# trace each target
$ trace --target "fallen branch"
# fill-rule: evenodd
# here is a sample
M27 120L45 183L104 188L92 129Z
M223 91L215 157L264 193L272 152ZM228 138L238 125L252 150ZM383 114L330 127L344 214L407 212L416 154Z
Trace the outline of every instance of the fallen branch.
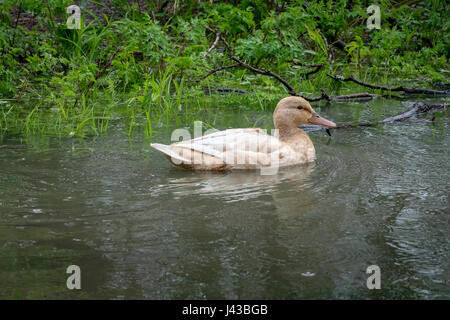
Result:
M369 122L349 123L339 125L332 129L342 129L360 127L376 127L381 124L398 122L403 121L412 117L416 115L426 113L432 110L440 109L444 109L446 112L447 103L443 103L427 104L423 102L417 102L409 109L394 116L386 118L382 120L373 122ZM327 130L327 133L330 134L328 129L322 127L317 125L304 125L300 127L307 131Z
M385 86L381 86L369 84L356 79L352 76L345 78L338 76L334 76L328 73L327 76L337 81L341 81L346 82L350 81L362 86L374 89L397 92L402 92L410 94L432 94L445 95L450 92L429 89L419 88L411 88L402 86L390 88Z
M310 102L314 102L319 101L323 99L327 99L326 100L330 101L332 100L332 96L331 98L323 89L322 92L320 96L315 98L308 98L302 97L306 100Z
M428 112L434 109L438 109L442 108L446 111L446 103L438 104L426 104L422 102L418 102L414 104L412 108L395 116L391 117L385 119L380 121L380 123L391 123L397 121L401 121L409 118L415 115Z
M380 95L368 93L367 92L361 93L349 94L345 95L335 96L334 97L330 96L323 90L322 89L322 94L319 96L315 98L307 98L308 101L311 102L319 101L323 99L330 101L341 101L357 99L363 99L380 97Z
M380 97L380 95L364 92L365 93L360 93L350 94L346 95L336 96L331 99L334 101L344 100L359 99L371 98L370 99L377 97Z

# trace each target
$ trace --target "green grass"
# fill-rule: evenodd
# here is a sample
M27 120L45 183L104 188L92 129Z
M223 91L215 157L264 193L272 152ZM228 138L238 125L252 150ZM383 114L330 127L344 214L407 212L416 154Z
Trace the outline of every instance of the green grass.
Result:
M188 123L195 119L213 125L216 119L208 114L223 108L261 110L271 110L279 99L287 95L285 88L275 79L240 68L226 69L198 82L191 82L214 68L233 63L225 52L214 50L204 57L216 36L205 29L206 24L222 31L238 58L254 66L275 72L288 81L298 93L311 97L319 96L323 89L330 95L366 92L381 93L349 83L342 83L328 78L327 73L346 76L353 75L366 82L390 86L406 84L429 88L433 82L448 83L450 40L447 32L449 8L444 1L438 0L424 3L418 7L399 6L397 1L382 1L382 30L369 32L365 26L367 1L354 1L350 7L345 1L327 2L312 2L306 7L294 1L283 7L277 2L255 0L243 2L215 3L191 1L181 2L175 14L167 8L150 5L152 11L141 8L133 1L117 1L113 4L120 15L110 16L83 9L83 18L92 22L84 22L79 30L66 29L66 8L70 0L48 0L46 6L40 6L37 0L20 1L20 9L41 22L30 29L16 24L17 16L11 13L18 1L6 0L0 6L0 139L7 135L52 135L62 137L89 137L103 134L116 125L125 126L128 136L143 131L149 138L159 126ZM346 50L333 49L333 66L329 61L325 44L319 32L325 35L330 45L341 39L348 45ZM305 74L312 69L295 66L288 61L293 59L307 64L323 63L324 67L307 79ZM203 90L224 87L246 90L248 94L205 94ZM224 49L223 42L217 48Z

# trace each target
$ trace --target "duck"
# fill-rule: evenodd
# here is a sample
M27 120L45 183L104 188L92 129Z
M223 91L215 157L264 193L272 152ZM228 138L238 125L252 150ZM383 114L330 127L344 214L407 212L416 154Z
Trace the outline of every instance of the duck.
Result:
M290 96L282 99L278 102L273 114L274 134L268 134L265 130L258 128L243 128L229 129L208 134L193 139L173 143L169 145L152 142L151 147L163 153L174 166L197 170L220 171L238 169L258 169L290 166L312 162L317 158L313 143L307 133L298 127L305 124L318 125L329 128L337 127L335 123L318 115L307 100L298 96Z

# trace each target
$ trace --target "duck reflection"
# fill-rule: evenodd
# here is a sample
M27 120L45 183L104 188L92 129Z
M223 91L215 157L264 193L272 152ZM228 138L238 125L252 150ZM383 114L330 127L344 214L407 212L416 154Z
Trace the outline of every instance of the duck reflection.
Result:
M164 188L169 188L174 196L178 198L194 194L212 197L218 197L225 202L234 202L243 201L268 195L273 197L273 203L277 209L276 211L284 216L298 215L299 210L306 211L309 207L308 198L306 194L309 186L312 182L309 178L315 167L315 162L302 165L280 168L276 174L270 175L262 175L259 170L236 170L225 173L197 172L193 174L186 175L186 171L174 168L169 171L167 184ZM301 208L297 205L302 202ZM180 172L184 174L180 178Z

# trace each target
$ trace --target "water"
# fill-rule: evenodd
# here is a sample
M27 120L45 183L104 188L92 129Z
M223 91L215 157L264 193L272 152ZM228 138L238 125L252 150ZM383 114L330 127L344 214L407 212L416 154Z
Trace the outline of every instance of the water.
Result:
M309 133L319 157L314 164L284 168L275 176L261 176L259 172L203 173L174 168L161 154L149 147L149 141L140 133L130 139L119 125L104 136L86 140L31 137L24 144L17 138L5 139L0 150L0 298L39 299L55 298L120 299L383 299L446 299L450 297L449 278L449 156L450 142L448 119L438 125L415 120L381 127L334 130L330 139L324 131ZM366 103L335 103L315 108L325 117L336 122L376 120L405 109L409 104L396 101L377 100ZM264 127L271 127L270 112L251 112L221 111L216 114L218 129L245 126L256 121ZM71 263L81 267L81 290L68 290L66 269ZM374 264L381 268L381 290L368 290L366 268ZM152 141L168 143L173 126L154 128Z

